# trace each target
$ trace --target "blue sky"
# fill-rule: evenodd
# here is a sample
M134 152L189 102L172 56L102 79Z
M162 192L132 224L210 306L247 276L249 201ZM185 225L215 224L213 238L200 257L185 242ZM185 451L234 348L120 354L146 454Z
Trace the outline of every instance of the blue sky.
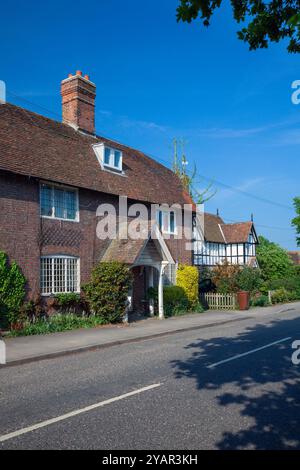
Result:
M248 220L253 212L258 232L290 249L296 249L295 235L290 225L293 197L300 194L299 182L300 168L300 107L291 103L291 82L300 78L300 56L288 55L285 44L273 45L267 50L249 52L247 46L236 39L237 26L232 19L230 7L225 5L215 15L210 28L205 29L197 22L190 24L177 24L175 18L176 0L127 0L53 1L40 3L36 1L5 2L2 6L0 35L1 45L0 79L6 81L9 101L58 120L61 114L59 89L61 79L78 69L89 74L97 86L96 121L97 132L142 150L166 164L172 160L172 141L174 137L185 139L190 171L195 163L199 174L214 181L219 192L205 207L213 213L218 208L226 221ZM205 187L208 181L201 179L199 187ZM223 183L238 190L234 191L219 184ZM247 196L237 191L245 191L255 197ZM266 203L261 198L271 200L273 204Z

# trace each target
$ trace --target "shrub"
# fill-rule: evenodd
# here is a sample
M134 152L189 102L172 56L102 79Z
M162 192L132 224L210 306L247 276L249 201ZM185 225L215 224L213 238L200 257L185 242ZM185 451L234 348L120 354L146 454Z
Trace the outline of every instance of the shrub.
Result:
M199 273L197 267L180 264L178 267L176 277L176 285L184 290L186 296L188 300L189 309L193 309L198 305L199 301L198 293L199 289Z
M78 293L62 293L56 295L55 298L54 308L60 313L72 313L77 314L86 313L88 310L88 306L85 298Z
M268 291L276 291L283 288L289 293L291 300L295 300L300 299L300 277L295 275L295 276L283 278L284 279L275 279L265 282L261 285L260 290L263 294L268 294Z
M9 265L6 253L0 251L0 320L3 326L14 325L20 318L20 311L21 305L25 296L25 286L26 280L17 264L13 262Z
M24 323L23 328L11 331L9 336L25 336L42 334L46 334L71 330L81 328L90 328L105 324L106 323L101 317L91 316L84 316L80 317L76 315L66 314L67 315L58 314L50 317L49 318L39 319L33 323L29 321Z
M178 286L165 286L163 291L164 297L164 302L167 304L175 304L183 299L187 299L185 292L183 288Z
M281 288L276 290L272 293L271 300L272 298L272 303L281 303L288 302L290 299L291 301L290 294L285 288Z
M237 287L239 290L248 291L251 293L256 292L260 287L262 282L261 278L261 274L259 269L246 266L247 267L244 267L237 273L236 278L236 283Z
M87 301L89 304L92 312L103 319L104 321L112 323L121 321L124 314L129 289L131 285L131 273L129 269L125 264L118 262L104 262L98 264L93 270L91 276L91 281L83 287Z
M266 284L269 290L275 290L279 289L283 287L287 290L291 291L300 289L300 277L296 276L292 276L294 277L288 277L280 279L274 280L272 280L267 283Z
M165 286L163 289L164 309L166 317L186 313L189 307L189 303L184 290L178 286ZM158 287L150 287L147 292L148 299L154 299L156 306L157 311L158 295Z
M268 296L264 295L259 295L259 296L252 299L251 304L252 306L257 307L265 307L269 305L270 305Z
M237 292L239 289L237 283L237 277L240 271L240 266L231 264L226 260L221 264L219 264L213 268L212 273L212 280L216 287L218 292L224 294Z
M189 308L189 302L187 298L186 294L183 288L178 286L166 286L163 291L164 299L164 308L166 317L174 315L184 314Z
M76 293L62 293L60 294L56 294L55 299L56 297L57 306L62 309L68 309L73 308L81 302L80 294Z

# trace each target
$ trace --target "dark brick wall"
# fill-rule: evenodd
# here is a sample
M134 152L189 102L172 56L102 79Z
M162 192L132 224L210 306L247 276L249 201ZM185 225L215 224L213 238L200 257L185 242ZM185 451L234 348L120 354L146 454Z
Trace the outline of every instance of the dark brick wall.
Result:
M111 203L118 207L118 197L112 195L86 190L79 190L79 200L80 222L74 222L53 220L39 217L39 182L31 178L0 172L0 249L6 252L11 260L15 260L20 266L28 281L28 296L32 297L39 292L39 286L40 256L51 254L66 254L80 257L81 279L82 284L89 280L91 270L94 264L100 260L108 244L108 241L99 240L96 235L96 227L97 223L96 210L100 203ZM185 251L185 241L170 239L167 243L174 259L191 265L191 252Z
M6 252L10 260L15 260L20 266L28 281L28 291L30 295L38 290L39 286L39 261L40 253L39 249L40 231L39 207L38 200L39 196L37 183L32 180L23 177L0 173L0 249Z

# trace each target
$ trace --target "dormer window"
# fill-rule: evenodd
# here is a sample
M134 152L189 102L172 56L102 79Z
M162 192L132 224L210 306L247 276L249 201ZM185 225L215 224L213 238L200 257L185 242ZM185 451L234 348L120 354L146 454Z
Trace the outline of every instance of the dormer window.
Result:
M122 172L122 152L119 150L101 143L102 144L97 144L93 146L98 159L103 169L106 169L119 172Z

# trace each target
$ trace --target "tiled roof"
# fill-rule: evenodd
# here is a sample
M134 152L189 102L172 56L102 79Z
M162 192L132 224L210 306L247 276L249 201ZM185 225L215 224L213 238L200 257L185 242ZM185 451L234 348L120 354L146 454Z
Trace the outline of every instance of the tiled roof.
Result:
M225 224L221 217L219 216L208 213L205 213L204 222L204 234L206 241L217 243L243 243L247 242L250 232L253 226L253 222L245 222L230 224Z
M243 223L227 224L222 224L221 227L222 230L227 243L243 243L247 242L250 232L252 228L253 224L252 222L241 222Z
M144 237L134 239L129 236L125 238L125 234L128 234L128 226L130 221L129 217L124 224L123 222L123 226L118 223L118 234L115 239L111 240L105 252L102 257L102 261L108 262L113 261L118 261L127 264L131 265L135 262L145 246L146 245L151 232L151 222L149 222L145 234L144 232Z
M209 213L205 213L204 218L204 236L207 241L218 243L225 243L222 233L220 229L220 225L224 223L222 219L218 216Z
M0 109L0 169L44 179L81 188L85 188L102 192L127 196L131 199L156 203L178 204L192 203L191 199L184 191L180 181L171 170L160 164L139 151L101 137L93 137L79 132L67 125L47 118L19 107L9 104L1 104ZM102 170L91 145L98 142L103 142L121 150L123 154L123 168L125 172L125 177Z

